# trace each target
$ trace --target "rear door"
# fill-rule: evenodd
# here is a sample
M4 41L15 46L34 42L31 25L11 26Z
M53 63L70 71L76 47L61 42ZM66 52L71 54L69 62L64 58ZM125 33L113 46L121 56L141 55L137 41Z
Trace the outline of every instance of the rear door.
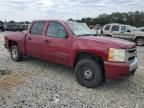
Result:
M43 21L36 21L35 23L34 21L30 30L30 31L26 37L26 46L28 55L34 57L41 58L42 56L42 43L44 42L44 38L43 34L44 28L46 23Z
M69 36L67 31L65 25L59 22L55 21L52 21L48 22L48 29L47 27L45 41L43 44L43 55L44 59L49 60L47 61L51 61L53 62L67 65L68 63L68 59L70 54L71 48L71 46L72 36Z

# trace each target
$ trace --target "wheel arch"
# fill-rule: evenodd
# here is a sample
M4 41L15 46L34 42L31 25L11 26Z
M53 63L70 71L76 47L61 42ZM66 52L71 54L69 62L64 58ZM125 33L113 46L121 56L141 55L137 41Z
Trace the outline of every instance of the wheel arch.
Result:
M112 37L113 37L112 34L105 34L105 36Z
M74 59L73 66L74 67L75 67L79 60L87 58L85 59L91 59L97 62L101 65L101 67L103 74L104 79L105 78L105 74L104 61L102 57L97 55L85 52L81 52L77 53Z
M18 43L16 41L10 40L8 42L8 46L9 50L13 45L18 45Z
M136 42L137 39L140 38L144 38L144 36L136 36L134 40Z

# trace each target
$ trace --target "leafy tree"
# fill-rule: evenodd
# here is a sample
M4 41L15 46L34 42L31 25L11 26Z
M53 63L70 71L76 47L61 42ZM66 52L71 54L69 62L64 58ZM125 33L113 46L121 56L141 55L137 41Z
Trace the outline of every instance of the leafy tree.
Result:
M25 20L25 24L30 24L32 22L26 21Z
M83 18L80 20L78 20L79 22L86 23L89 25L94 25L98 24L103 25L110 23L117 23L130 25L138 27L143 27L144 25L144 12L142 11L137 11L133 12L129 11L131 12L125 13L116 12L109 15L107 14L102 14L97 17L93 18L87 17L88 18Z
M68 21L75 21L71 18L69 18Z
M0 21L0 24L4 24L4 22L2 21Z
M12 21L7 22L13 24L15 23L16 23L16 22L12 20Z

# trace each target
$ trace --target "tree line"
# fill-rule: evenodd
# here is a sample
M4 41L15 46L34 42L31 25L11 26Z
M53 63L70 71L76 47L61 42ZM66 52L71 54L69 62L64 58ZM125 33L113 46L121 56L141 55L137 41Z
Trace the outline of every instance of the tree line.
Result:
M117 12L110 14L102 14L97 17L93 18L91 18L89 17L76 20L78 22L87 23L89 25L94 25L99 24L103 26L104 25L110 23L117 23L131 25L137 27L144 27L144 12L142 11L134 11L136 12L131 12L123 13ZM68 20L72 21L73 19L71 18Z
M102 26L109 23L117 23L131 25L137 27L144 27L144 11L136 11L134 12L130 11L132 12L123 13L117 12L110 14L102 14L94 18L89 17L85 18L78 19L75 21L79 22L86 23L89 25L93 25L94 27L97 23L98 24ZM11 23L16 23L15 21L11 21L7 22L0 21L0 24ZM19 22L20 24L27 23L29 24L31 22L27 21L24 21L26 22ZM75 20L71 18L68 20L72 21Z

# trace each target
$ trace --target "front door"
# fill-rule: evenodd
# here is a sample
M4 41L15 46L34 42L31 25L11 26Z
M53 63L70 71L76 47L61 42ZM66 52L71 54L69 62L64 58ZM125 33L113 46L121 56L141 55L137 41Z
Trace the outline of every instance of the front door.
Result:
M53 62L67 65L68 64L68 60L70 53L71 45L71 41L70 37L71 38L66 31L65 25L59 22L55 21L52 21L48 23L48 27L46 31L46 35L44 44L43 45L43 55L44 59L48 59L46 60L51 61Z

